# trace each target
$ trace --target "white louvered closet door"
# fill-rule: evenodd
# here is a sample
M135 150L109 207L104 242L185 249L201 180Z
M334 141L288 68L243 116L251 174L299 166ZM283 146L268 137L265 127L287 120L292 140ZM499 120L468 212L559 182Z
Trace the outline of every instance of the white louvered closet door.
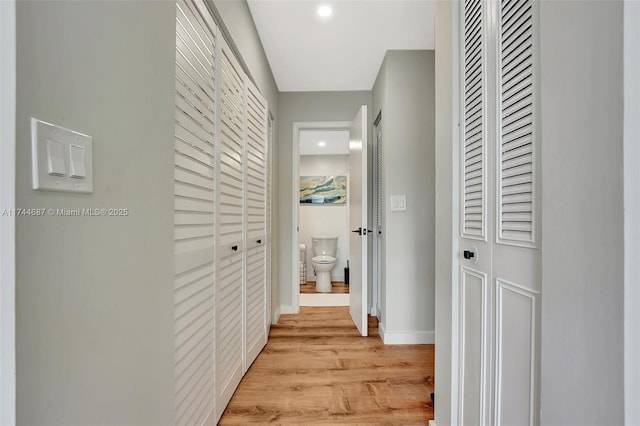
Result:
M267 339L266 328L266 249L267 241L266 236L267 156L267 103L247 77L246 88L247 103L246 128L246 201L247 205L246 224L246 245L247 249L246 264L246 295L245 306L246 318L245 325L246 347L246 359L245 372L249 368L266 343Z
M176 14L176 87L174 188L175 282L174 290L175 342L175 424L186 425L214 424L214 268L214 141L216 113L214 63L216 44L216 28L203 3L190 0L177 1Z
M463 66L461 70L461 186L460 280L458 304L459 381L458 412L460 424L509 425L539 425L539 297L540 291L539 248L539 186L537 180L538 156L536 100L536 3L532 0L466 0L461 15ZM478 113L476 97L481 90L484 105ZM481 64L483 77L477 82L477 61ZM476 50L481 38L484 48Z
M245 96L243 71L226 42L220 39L218 78L218 118L217 223L217 254L215 298L216 315L216 400L219 419L244 374L244 267L243 262L245 248L244 244L245 180Z
M537 138L536 62L537 30L536 25L537 3L532 0L501 0L496 3L497 14L496 43L497 48L496 97L497 110L496 131L496 182L495 243L493 251L493 274L495 297L495 342L494 346L495 396L493 419L495 425L539 425L539 375L540 331L539 298L541 286L539 266L539 195L537 177L539 144Z
M460 253L466 252L469 259L461 257L459 273L458 306L459 372L458 416L460 425L490 425L490 336L491 243L486 237L491 234L490 210L491 196L489 181L491 169L487 165L491 150L488 134L489 103L487 99L488 89L488 35L487 26L490 9L486 0L464 0L461 10L461 79L460 196Z

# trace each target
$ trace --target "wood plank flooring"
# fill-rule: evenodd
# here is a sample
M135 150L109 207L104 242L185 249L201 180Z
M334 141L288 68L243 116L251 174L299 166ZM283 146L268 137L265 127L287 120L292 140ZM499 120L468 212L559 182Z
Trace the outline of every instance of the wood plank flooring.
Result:
M349 294L349 286L343 282L332 282L332 289L331 293L321 293L324 294ZM316 294L316 283L312 281L308 281L306 284L300 285L300 293L305 294Z
M302 307L299 315L282 315L278 324L272 326L269 341L240 384L220 421L219 425L267 424L334 424L427 425L434 415L429 395L433 390L434 362L434 345L384 345L377 334L377 321L369 321L369 337L361 337L350 318L347 307Z

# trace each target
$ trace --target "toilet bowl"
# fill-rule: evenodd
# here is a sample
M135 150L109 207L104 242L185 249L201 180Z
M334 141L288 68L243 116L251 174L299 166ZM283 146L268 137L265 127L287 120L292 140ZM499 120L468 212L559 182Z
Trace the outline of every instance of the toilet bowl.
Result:
M337 236L312 236L312 243L313 251L315 256L312 259L312 266L316 274L316 292L330 293L332 288L330 274L336 263L336 258Z

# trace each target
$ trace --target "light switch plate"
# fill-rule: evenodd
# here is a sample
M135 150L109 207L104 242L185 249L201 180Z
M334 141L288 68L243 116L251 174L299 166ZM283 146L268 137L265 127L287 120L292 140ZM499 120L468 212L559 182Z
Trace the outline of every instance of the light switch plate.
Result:
M406 195L392 195L391 198L391 210L392 212L397 211L405 211L407 210L406 205Z
M93 192L92 153L92 137L63 127L32 118L31 121L33 189L41 190L88 193Z

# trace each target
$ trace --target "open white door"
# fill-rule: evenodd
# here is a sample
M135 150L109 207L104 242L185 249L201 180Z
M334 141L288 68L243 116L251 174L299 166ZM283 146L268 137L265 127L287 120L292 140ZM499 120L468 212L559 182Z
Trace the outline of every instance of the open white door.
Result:
M350 313L358 329L362 336L367 336L367 238L368 232L367 225L367 107L363 105L354 119L350 128L350 145L349 167L350 179L349 202L349 224L351 232L349 242L350 280L349 298L350 302Z

